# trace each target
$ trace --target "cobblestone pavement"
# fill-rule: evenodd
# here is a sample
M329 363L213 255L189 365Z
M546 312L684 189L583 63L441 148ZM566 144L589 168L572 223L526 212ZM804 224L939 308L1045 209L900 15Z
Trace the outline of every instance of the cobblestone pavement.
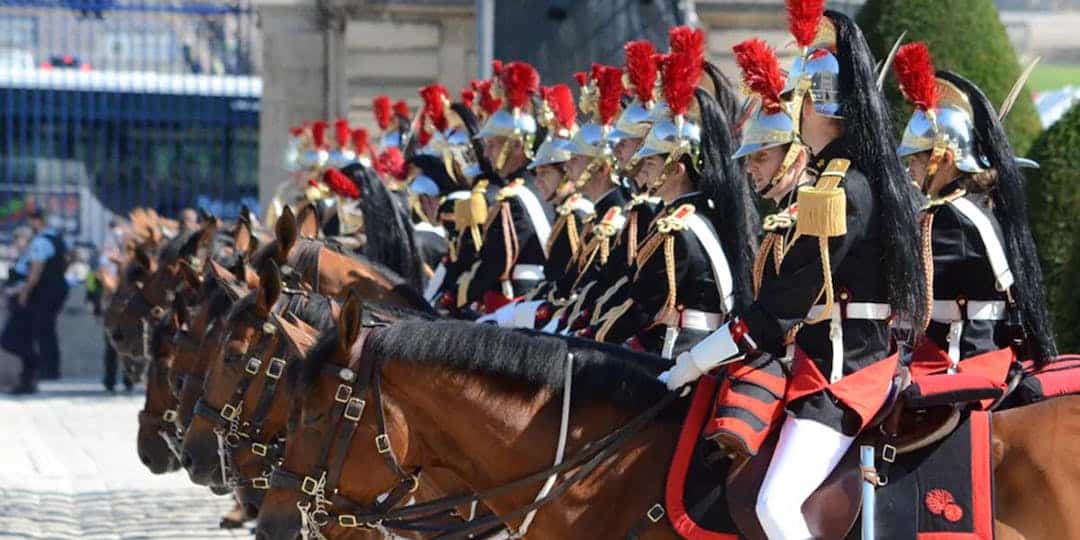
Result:
M82 380L43 384L41 394L25 397L0 396L0 538L113 540L118 539L172 539L251 538L247 530L226 531L216 528L221 515L231 507L230 498L213 496L207 489L191 485L183 472L156 476L147 471L136 456L137 411L142 407L142 396L138 390L130 394L106 395L98 382Z

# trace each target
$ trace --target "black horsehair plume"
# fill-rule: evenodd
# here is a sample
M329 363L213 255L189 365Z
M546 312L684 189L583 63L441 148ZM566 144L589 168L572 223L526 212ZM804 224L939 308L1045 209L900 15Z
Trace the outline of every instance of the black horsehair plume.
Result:
M889 302L901 317L913 322L912 327L918 327L924 316L927 304L927 286L924 275L918 216L921 206L920 195L912 185L895 151L897 145L884 95L876 85L875 61L860 29L846 15L831 10L824 13L833 22L837 31L837 55L840 67L841 114L844 118L844 134L841 142L851 154L859 169L864 173L881 205L881 233L884 243L886 278Z
M976 151L987 159L989 167L997 171L997 182L991 193L995 215L1002 227L1010 267L1015 277L1013 296L1020 310L1033 359L1041 365L1057 354L1057 349L1043 291L1041 270L1034 240L1030 232L1024 185L1025 179L1015 161L1015 155L998 115L984 93L969 80L949 71L938 71L937 76L955 85L968 96L974 115L974 127Z
M737 149L726 113L709 93L699 88L695 92L701 115L701 171L699 177L694 179L699 188L716 206L712 210L697 209L710 217L732 269L736 313L748 308L753 299L752 292L749 285L757 237L750 230L751 223L760 223L756 205L752 202L749 182L744 171L736 161L728 158Z

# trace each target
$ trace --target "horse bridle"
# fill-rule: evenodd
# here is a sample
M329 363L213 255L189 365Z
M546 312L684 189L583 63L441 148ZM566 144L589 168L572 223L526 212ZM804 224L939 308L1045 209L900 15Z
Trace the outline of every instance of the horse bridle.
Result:
M239 480L246 480L232 462L231 452L245 445L271 468L281 455L281 440L263 440L262 425L268 412L279 381L284 373L286 361L281 353L285 346L284 340L280 338L279 329L268 318L245 313L246 323L257 329L258 335L253 341L257 354L248 355L248 351L238 355L225 354L224 365L233 371L244 365L229 400L219 408L208 403L205 394L198 399L194 408L194 414L200 416L214 424L214 432L217 439L221 473L223 484L232 487L239 486ZM249 421L240 421L247 390L261 373L267 377L268 383ZM256 489L269 489L268 472L263 475L250 479L250 486ZM271 357L265 362L266 369L262 370L265 356Z
M354 347L362 352L351 360L348 366L326 363L321 366L321 375L338 381L334 396L334 406L330 413L330 425L334 436L325 439L313 472L301 474L286 470L283 466L276 467L271 476L271 487L299 493L301 497L297 503L302 519L302 535L306 538L310 533L322 538L320 528L330 523L331 513L326 509L327 503L336 506L360 507L339 494L338 485L347 454L367 404L366 395L370 390L375 406L377 434L374 440L377 450L390 470L398 477L399 483L386 494L385 498L370 509L378 514L396 507L419 488L419 469L409 472L404 469L393 451L388 433L380 387L380 366L378 362L363 363L363 345L373 326L364 326ZM374 523L342 524L347 527L361 526L374 529L381 525Z

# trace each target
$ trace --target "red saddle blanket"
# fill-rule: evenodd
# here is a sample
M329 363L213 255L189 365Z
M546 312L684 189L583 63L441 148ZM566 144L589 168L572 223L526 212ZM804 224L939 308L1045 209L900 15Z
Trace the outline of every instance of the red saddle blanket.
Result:
M710 418L720 384L716 377L707 374L698 379L688 414L683 424L673 460L668 473L665 500L668 517L674 529L686 540L739 540L737 529L729 513L725 493L726 483L731 462L726 456L721 456L717 444L701 437L702 430Z
M1035 368L1032 363L1025 363L1025 375L1016 390L1021 402L1027 404L1041 401L1055 397L1080 393L1080 355L1076 354L1059 355L1054 360L1039 368Z

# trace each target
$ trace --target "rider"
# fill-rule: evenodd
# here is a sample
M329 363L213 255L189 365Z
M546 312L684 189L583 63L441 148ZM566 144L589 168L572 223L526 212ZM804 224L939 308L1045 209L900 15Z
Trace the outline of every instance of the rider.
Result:
M644 243L639 247L626 300L610 308L600 319L595 330L596 340L621 343L630 338L632 346L670 356L687 348L720 326L734 308L748 305L750 298L749 282L751 251L746 213L754 210L744 204L749 189L744 177L729 157L735 149L727 119L710 93L697 87L704 71L703 48L668 54L662 61L662 81L668 116L655 122L635 159L642 161L637 173L650 190L664 200L665 208L652 225ZM700 30L686 29L693 41L704 42ZM687 114L696 96L698 119Z
M932 279L933 302L925 338L913 354L912 371L971 372L989 377L995 384L1004 385L1013 358L1012 342L1026 339L1026 350L1017 350L1043 365L1057 353L1042 290L1040 268L1028 221L1021 174L998 115L984 94L967 79L948 71L935 72L925 43L906 44L898 52L895 65L904 95L916 108L907 125L898 152L916 183L930 199L923 216L923 237L933 258Z
M536 122L530 111L530 98L539 91L539 76L532 66L523 62L512 62L502 67L500 80L505 106L491 115L477 137L483 140L485 153L492 162L495 173L507 180L505 186L498 192L495 205L488 214L478 259L471 269L460 277L458 284L457 305L462 306L472 304L489 313L536 286L543 278L543 265L547 257L547 242L551 229L552 208L538 195L532 173L526 168L532 155L534 138L536 134Z
M787 87L795 132L814 154L810 167L816 183L798 189L796 229L775 279L764 280L754 303L716 332L677 358L675 367L663 375L670 388L680 388L706 372L742 354L784 355L788 336L794 335L793 375L785 396L789 412L756 503L757 515L769 539L804 539L812 537L801 511L803 503L837 465L859 433L883 404L899 359L889 329L890 317L920 321L926 304L916 217L919 203L895 153L883 95L877 87L872 56L859 28L843 13L804 10L800 16L791 16L793 33L802 50L789 73ZM789 0L789 7L804 7L798 0Z

